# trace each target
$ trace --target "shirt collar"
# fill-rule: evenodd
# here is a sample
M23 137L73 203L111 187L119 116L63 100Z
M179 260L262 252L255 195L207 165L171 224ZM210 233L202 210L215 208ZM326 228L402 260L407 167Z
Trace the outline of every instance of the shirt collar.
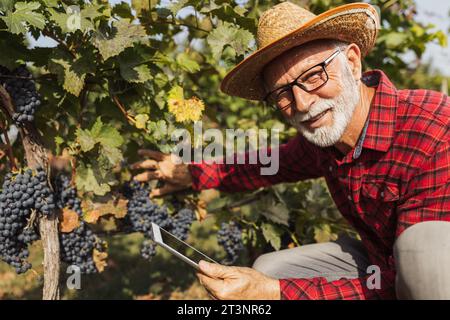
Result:
M393 140L395 129L395 123L398 100L398 91L382 70L374 70L364 73L362 80L369 86L375 86L378 79L378 83L375 94L373 98L368 117L368 125L362 147L384 152L388 150Z

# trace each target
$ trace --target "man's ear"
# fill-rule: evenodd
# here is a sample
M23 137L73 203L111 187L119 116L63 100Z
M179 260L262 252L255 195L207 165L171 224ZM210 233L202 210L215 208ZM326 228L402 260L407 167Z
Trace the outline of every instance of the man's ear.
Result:
M361 53L360 48L355 43L351 43L347 48L345 52L346 57L349 63L354 79L357 80L361 79L362 75L362 70Z

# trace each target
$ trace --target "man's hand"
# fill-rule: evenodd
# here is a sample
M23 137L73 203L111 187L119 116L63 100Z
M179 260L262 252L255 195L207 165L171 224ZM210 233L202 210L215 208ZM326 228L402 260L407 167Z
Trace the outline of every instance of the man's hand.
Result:
M134 180L144 182L155 179L164 181L165 183L163 187L151 191L150 196L161 196L173 192L189 188L192 184L192 177L188 169L188 165L180 162L178 165L172 157L175 157L175 155L160 153L162 152L146 149L140 149L137 154L150 158L148 159L132 164L131 169L144 169L147 170L133 177Z
M240 267L229 267L213 263L209 263L201 260L199 264L200 269L200 273L197 273L200 282L214 299L227 300L280 300L280 293L279 280L270 278L255 270L250 268Z

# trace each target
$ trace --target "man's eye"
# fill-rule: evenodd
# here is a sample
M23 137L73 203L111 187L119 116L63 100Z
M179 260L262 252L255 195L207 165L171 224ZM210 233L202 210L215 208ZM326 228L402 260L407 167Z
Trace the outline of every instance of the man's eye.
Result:
M312 83L313 83L322 79L322 72L320 71L316 71L307 75L303 78L303 82Z

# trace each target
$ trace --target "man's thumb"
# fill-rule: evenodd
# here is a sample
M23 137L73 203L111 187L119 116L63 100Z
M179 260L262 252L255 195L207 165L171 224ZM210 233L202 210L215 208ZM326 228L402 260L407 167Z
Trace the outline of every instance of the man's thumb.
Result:
M215 263L210 263L203 260L202 259L199 263L199 267L201 272L210 277L217 278L223 278L227 276L230 272L230 267L223 266L219 264Z

